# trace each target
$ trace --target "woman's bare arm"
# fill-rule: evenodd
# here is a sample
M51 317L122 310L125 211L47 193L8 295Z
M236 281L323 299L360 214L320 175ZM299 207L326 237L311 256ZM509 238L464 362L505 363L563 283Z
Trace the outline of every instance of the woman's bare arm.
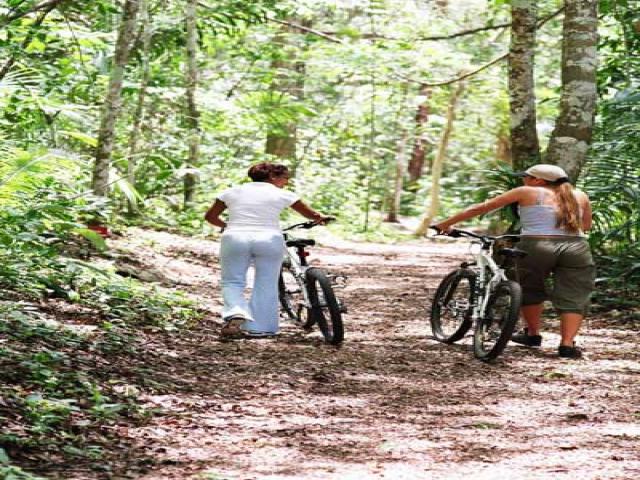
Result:
M332 218L323 215L319 213L314 210L301 200L298 200L291 205L292 209L307 218L315 221L319 223L323 223Z
M226 208L226 204L217 198L214 203L206 213L205 216L205 220L211 224L215 226L221 227L223 230L226 226L226 222L219 217Z
M435 225L438 228L446 232L454 225L465 220L482 215L510 204L518 202L525 196L527 187L517 187L484 202L472 205L458 214L454 215Z

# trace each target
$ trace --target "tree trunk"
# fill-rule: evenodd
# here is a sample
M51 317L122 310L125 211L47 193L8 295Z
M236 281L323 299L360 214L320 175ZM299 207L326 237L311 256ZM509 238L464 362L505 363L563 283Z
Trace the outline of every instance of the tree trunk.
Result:
M508 89L510 98L511 140L512 166L516 170L523 170L527 167L540 161L540 150L536 126L536 114L534 80L534 56L536 36L537 9L536 0L512 0L512 20L509 68Z
M431 91L425 86L421 85L419 92L420 97L424 97L424 101L418 106L415 119L415 142L410 161L408 165L409 181L413 183L420 179L423 173L425 159L428 143L424 132L428 118L429 112L428 99Z
M196 102L196 92L198 81L197 53L198 45L197 18L197 10L198 0L187 0L186 17L186 53L187 57L186 82L188 143L189 149L187 164L188 170L184 177L184 207L186 208L193 203L195 195L195 188L197 181L197 176L194 170L198 168L199 160L200 132L199 123L199 113Z
M560 112L547 149L547 162L563 167L573 182L577 179L586 160L586 156L592 136L597 97L596 84L597 60L597 0L566 0L563 28L562 73L562 93L560 101Z
M271 85L271 92L274 97L279 97L286 102L303 99L305 66L304 62L292 62L285 52L282 57L272 62L272 68L277 72ZM265 153L281 158L291 161L293 171L297 168L296 159L297 125L295 121L285 121L280 124L272 127L267 134ZM275 42L283 51L287 49L287 43L286 34L290 31L290 27L284 26L281 31L276 37ZM298 22L305 27L311 27L311 21Z
M115 124L121 109L121 92L125 68L128 60L134 33L140 0L127 0L124 6L120 27L116 44L113 65L108 89L102 111L93 174L92 185L94 194L98 196L107 196L109 188L109 173L115 133Z
M139 139L141 134L141 130L144 119L144 107L147 89L150 77L150 66L149 53L152 35L152 30L147 0L140 0L140 18L141 32L140 36L142 44L141 57L141 77L137 102L129 142L129 152L127 164L127 181L133 188L136 182L135 171L136 171ZM129 213L133 214L137 209L135 204L129 199L128 204Z
M511 142L508 135L501 133L497 135L496 144L496 151L495 155L498 160L506 164L513 166L513 160L511 149Z
M432 184L430 198L430 204L426 214L421 223L415 232L415 236L425 236L433 220L437 216L440 205L440 182L442 174L443 166L446 156L446 152L452 131L455 118L455 110L459 99L463 91L465 86L463 82L459 82L450 99L448 108L445 127L441 137L437 153L433 163L432 172Z
M395 170L394 187L387 217L384 221L389 222L398 223L398 214L400 209L404 174L404 160L406 148L407 136L407 131L404 127L401 132L401 137L398 142L395 160Z

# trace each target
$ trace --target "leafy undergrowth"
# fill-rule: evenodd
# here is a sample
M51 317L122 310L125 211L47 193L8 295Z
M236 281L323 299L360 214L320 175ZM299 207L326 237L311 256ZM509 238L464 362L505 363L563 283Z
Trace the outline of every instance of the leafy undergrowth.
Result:
M50 254L43 259L30 261L29 269L18 271L13 278L5 278L0 287L0 479L33 479L15 464L31 470L45 463L85 465L88 470L104 470L109 455L126 450L131 446L118 435L115 425L129 424L142 425L154 414L154 410L143 408L138 400L140 389L129 382L132 374L122 365L131 365L145 348L149 335L159 332L166 335L193 324L201 315L201 311L180 292L160 285L146 285L132 278L124 278L118 274L112 256L77 259Z

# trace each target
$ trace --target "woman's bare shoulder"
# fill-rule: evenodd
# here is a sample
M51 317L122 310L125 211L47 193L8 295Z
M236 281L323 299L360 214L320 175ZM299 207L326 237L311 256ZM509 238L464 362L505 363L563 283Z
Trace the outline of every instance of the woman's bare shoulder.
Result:
M587 194L583 191L578 189L574 189L574 193L576 197L577 197L579 201L589 201L589 198Z

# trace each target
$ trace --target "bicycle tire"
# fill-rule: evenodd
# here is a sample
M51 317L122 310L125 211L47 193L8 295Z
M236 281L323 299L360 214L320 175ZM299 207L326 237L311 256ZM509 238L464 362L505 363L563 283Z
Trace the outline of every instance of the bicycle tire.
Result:
M477 358L484 361L491 361L502 353L512 335L518 320L522 297L521 286L510 279L499 283L491 294L487 302L487 307L484 316L476 322L474 333L474 353Z
M313 324L307 308L305 307L302 289L305 288L294 274L293 270L289 267L283 264L278 281L278 289L281 311L287 319L307 329L311 328Z
M311 318L318 326L326 342L335 345L340 344L344 339L344 329L341 309L332 287L331 283L325 272L317 268L311 268L306 271L307 289L311 306Z
M460 268L451 272L442 280L437 289L431 306L430 321L432 332L435 339L444 343L453 343L463 338L472 325L472 315L477 275L469 269Z

